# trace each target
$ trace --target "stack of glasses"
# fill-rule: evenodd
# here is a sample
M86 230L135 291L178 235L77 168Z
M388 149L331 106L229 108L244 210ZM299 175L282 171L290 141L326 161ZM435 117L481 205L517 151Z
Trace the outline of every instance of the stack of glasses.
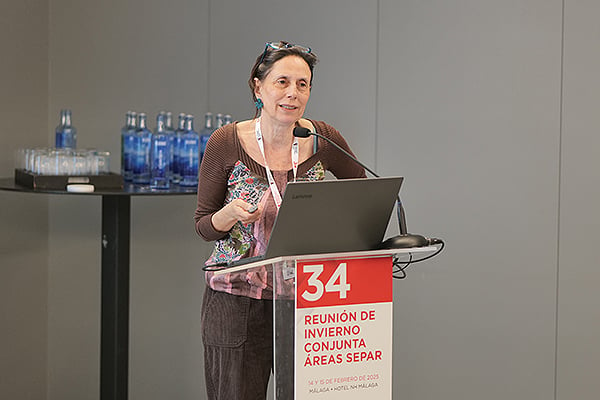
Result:
M94 149L76 149L77 130L72 123L72 113L70 109L62 109L60 113L60 121L55 131L55 148L29 148L17 150L15 159L16 169L31 174L49 176L68 176L101 175L110 174L110 153L106 151L101 151Z
M15 168L26 172L39 175L55 175L60 176L64 175L73 176L110 174L110 153L107 151L101 151L92 149L50 148L41 148L29 149L17 149Z

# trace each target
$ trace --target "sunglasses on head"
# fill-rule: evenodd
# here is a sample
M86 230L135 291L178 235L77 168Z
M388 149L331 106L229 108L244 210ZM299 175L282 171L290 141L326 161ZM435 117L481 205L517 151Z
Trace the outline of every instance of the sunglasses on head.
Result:
M300 45L288 43L281 41L279 42L267 42L259 63L260 66L264 60L265 56L269 50L273 51L285 49L290 49L294 48L306 53L311 53L311 48Z

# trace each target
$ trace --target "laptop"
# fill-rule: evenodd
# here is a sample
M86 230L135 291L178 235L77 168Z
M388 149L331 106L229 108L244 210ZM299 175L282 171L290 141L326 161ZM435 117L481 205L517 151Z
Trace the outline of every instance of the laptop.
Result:
M226 263L208 266L213 267L228 268L276 257L315 254L374 250L382 241L403 181L403 177L385 177L381 178L368 178L291 182L287 184L282 203L275 221L270 239L265 253L259 256L244 258Z

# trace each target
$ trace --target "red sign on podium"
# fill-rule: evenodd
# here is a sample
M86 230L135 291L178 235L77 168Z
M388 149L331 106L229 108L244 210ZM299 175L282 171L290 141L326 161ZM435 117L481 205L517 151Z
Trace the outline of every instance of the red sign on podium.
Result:
M379 399L391 399L392 325L392 260L390 256L375 258L358 258L298 262L296 269L296 338L295 399L344 400L363 399L367 396Z
M345 260L328 260L316 262L299 262L296 275L297 293L297 308L323 307L341 305L392 302L392 282L391 275L392 269L391 258L384 258L353 259Z

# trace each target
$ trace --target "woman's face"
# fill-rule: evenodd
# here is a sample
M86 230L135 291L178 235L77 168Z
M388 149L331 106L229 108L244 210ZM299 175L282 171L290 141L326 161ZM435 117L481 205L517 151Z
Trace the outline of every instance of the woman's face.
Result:
M268 75L261 81L255 78L255 93L256 97L262 99L264 106L261 112L261 119L268 118L273 122L281 124L293 124L303 116L307 102L310 96L310 89L311 72L306 62L300 57L292 55L283 58L274 63Z

